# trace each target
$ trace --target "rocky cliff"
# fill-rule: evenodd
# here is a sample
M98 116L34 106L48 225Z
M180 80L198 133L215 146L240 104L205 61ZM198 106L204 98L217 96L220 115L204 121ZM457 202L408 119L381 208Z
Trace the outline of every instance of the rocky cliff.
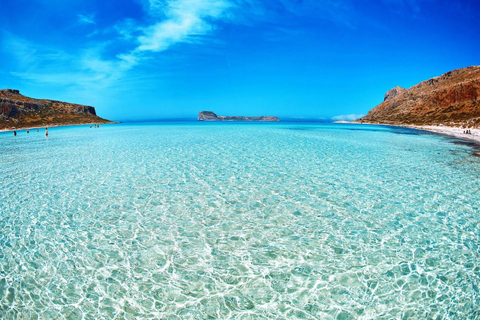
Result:
M372 123L402 125L440 125L466 127L480 127L480 66L473 66L465 68L454 70L437 77L424 81L408 89L396 87L387 92L383 102L374 108L364 117L356 121L362 123Z
M209 111L201 111L198 116L198 121L279 121L279 118L277 117L264 116L258 117L232 116L219 116L214 113L215 112Z
M0 90L0 129L23 128L43 126L83 124L92 123L110 123L111 121L101 118L97 116L94 107L57 101L40 99L35 99L24 96L18 90L10 89Z

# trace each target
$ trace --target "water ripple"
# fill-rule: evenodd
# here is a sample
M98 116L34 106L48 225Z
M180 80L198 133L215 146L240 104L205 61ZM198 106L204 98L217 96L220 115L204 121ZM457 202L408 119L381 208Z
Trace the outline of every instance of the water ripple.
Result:
M474 319L479 317L480 255L479 185L480 160L472 157L470 147L435 135L407 135L372 126L360 131L325 124L307 125L207 125L108 125L96 130L85 128L53 128L48 139L30 134L29 138L16 139L2 134L0 150L0 317L7 319L311 319Z

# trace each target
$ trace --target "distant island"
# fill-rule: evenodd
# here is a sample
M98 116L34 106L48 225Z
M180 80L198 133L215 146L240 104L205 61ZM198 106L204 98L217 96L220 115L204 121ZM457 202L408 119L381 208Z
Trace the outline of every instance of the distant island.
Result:
M20 94L19 90L11 89L4 89L0 91L0 130L12 129L14 128L19 129L26 128L55 126L85 124L113 123L114 122L98 117L94 107L52 100L38 99L31 98Z
M235 116L219 116L214 113L215 112L209 111L200 111L198 117L198 121L279 121L279 117L263 116L257 117Z
M368 112L366 116L354 122L360 123L383 124L405 126L443 126L463 128L480 128L480 66L471 66L448 72L440 76L422 82L408 89L402 88L397 86L386 93L383 102Z

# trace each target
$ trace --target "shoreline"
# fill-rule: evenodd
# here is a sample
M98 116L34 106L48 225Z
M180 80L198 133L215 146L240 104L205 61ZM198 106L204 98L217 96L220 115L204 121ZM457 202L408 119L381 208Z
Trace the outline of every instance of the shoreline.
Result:
M407 125L378 123L368 122L344 121L335 121L331 123L348 124L365 124L387 126L391 126L408 128L412 129L421 130L466 140L470 142L474 142L480 145L480 128L468 128L473 133L469 134L464 134L463 131L467 129L460 127L445 126L431 125ZM37 126L27 127L23 127L12 129L0 129L0 132L6 132L21 131L29 129L31 130L38 129L58 127L75 126L87 125L100 124L114 124L119 122L110 121L112 122L93 122L74 124L56 124Z
M408 126L408 128L412 128L414 129L427 131L431 132L461 139L471 141L469 142L474 142L480 145L480 129L471 128L467 129L460 127L438 126ZM470 130L472 134L464 134L463 131L466 130Z
M367 122L352 122L354 121L346 123L355 124L369 124L374 125L393 126L421 130L457 138L473 142L480 145L480 128L469 128L457 127L441 125L416 125L390 124ZM466 130L470 130L472 134L464 134L463 131Z
M0 132L6 132L21 131L29 129L30 130L38 129L51 128L57 127L76 126L86 125L101 124L109 124L120 123L118 122L110 121L112 122L90 122L86 123L70 124L55 124L38 126L26 127L21 127L13 129L0 129Z

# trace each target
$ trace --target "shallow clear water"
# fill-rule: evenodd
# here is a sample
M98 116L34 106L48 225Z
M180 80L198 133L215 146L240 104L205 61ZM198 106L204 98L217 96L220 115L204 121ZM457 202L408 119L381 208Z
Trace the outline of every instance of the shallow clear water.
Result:
M112 125L97 129L85 127L51 128L48 140L42 132L0 133L0 318L5 319L262 319L480 319L480 158L473 155L473 148L448 138L406 129L360 125L304 124L161 123L136 125Z

